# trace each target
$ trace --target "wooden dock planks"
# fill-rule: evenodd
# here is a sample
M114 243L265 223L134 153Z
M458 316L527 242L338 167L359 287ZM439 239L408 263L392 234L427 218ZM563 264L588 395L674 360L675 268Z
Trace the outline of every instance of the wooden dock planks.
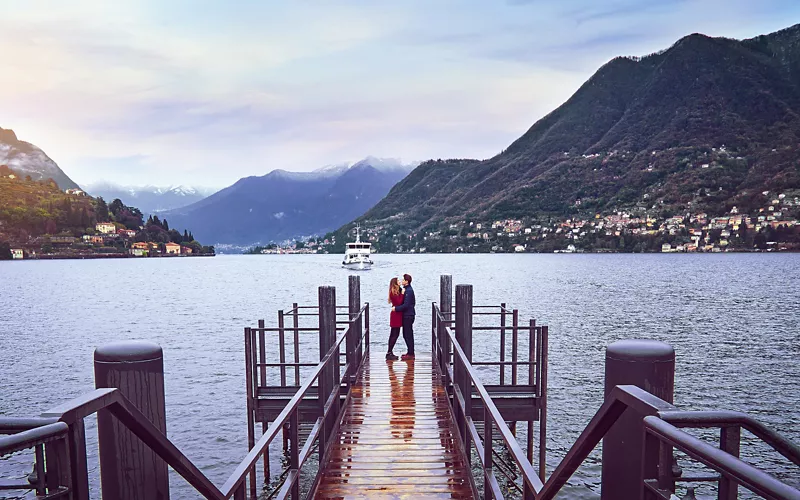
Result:
M434 373L430 355L419 355L415 361L386 361L378 356L366 358L363 371L352 390L352 398L344 414L337 441L332 447L314 498L322 499L391 498L476 498L464 456L457 443L456 431L449 412L446 392L438 377Z

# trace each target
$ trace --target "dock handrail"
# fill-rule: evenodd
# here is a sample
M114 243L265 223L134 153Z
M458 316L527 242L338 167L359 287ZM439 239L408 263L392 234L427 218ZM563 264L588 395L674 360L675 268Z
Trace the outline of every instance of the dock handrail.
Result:
M85 441L77 443L83 440L83 419L105 409L190 484L200 495L209 500L246 499L247 476L251 474L250 497L255 498L256 486L253 480L256 464L278 433L288 424L292 438L289 472L277 498L299 498L299 470L313 451L313 444L318 438L324 441L320 447L321 459L327 450L327 441L334 435L332 431L339 422L344 406L335 414L330 410L337 409L342 382L349 386L354 374L360 369L361 356L351 356L343 368L343 374L334 373L332 383L313 385L325 371L337 366L341 344L352 334L361 334L361 339L351 339L353 349L362 349L369 334L369 328L361 328L361 321L368 315L369 305L365 304L348 322L349 327L335 338L330 348L288 403L229 477L220 489L130 401L117 388L102 388L79 396L43 413L40 418L20 418L0 417L0 455L37 446L36 468L41 470L38 479L42 489L36 492L44 494L45 482L43 445L56 440L63 443L54 449L58 460L48 461L47 481L53 482L60 476L62 485L71 485L60 492L79 499L88 498L88 487L72 486L87 481L85 465ZM306 439L303 449L299 450L299 404L311 388L320 391L322 413ZM71 437L77 428L78 440ZM332 322L331 332L338 332ZM50 466L57 475L49 474Z
M454 355L463 368L469 379L470 385L474 386L484 406L484 439L482 440L472 419L465 407L465 397L471 397L472 387L465 388L457 379L453 380L455 397L469 429L471 440L474 444L484 472L485 490L485 498L504 498L492 469L492 423L496 426L510 454L522 473L523 481L528 490L529 494L540 491L544 487L533 466L527 459L519 444L502 417L458 342L454 332L446 326L442 326L452 343ZM470 451L466 450L469 456Z
M0 444L0 456L33 448L35 456L35 474L25 482L4 481L0 489L35 490L37 498L53 498L72 494L72 473L70 468L68 436L68 425L55 419L0 417Z
M717 411L668 411L659 413L659 418L678 428L722 428L737 427L744 428L786 458L800 467L800 446L775 431L746 413L735 411Z
M70 426L101 410L108 410L121 424L127 428L186 480L198 492L208 499L223 500L227 498L157 427L116 388L101 388L80 396L64 403L46 412L43 416L56 417L61 423Z
M764 498L800 500L800 490L741 460L738 456L742 427L796 465L800 465L800 447L747 414L730 411L683 411L637 386L620 384L612 389L601 406L547 480L543 481L543 460L539 477L531 462L532 455L525 456L474 368L481 363L471 363L472 331L479 329L472 326L471 287L458 289L455 309L443 312L434 302L432 317L433 358L439 367L445 381L452 384L451 407L460 430L461 440L469 457L472 446L476 448L484 478L484 498L504 498L494 473L491 448L493 427L499 431L504 444L520 472L522 487L510 482L510 486L518 488L525 499L552 500L596 447L624 412L633 411L643 419L645 438L642 447L642 469L633 473L639 474L642 500L668 500L674 495L676 482L705 481L718 482L717 499L722 500L736 500L739 485ZM705 465L719 474L685 475L673 466L673 448L680 450L693 460ZM716 447L685 432L680 428L720 428L720 446ZM482 437L473 420L472 409L473 387L484 407L484 433ZM546 336L536 339L537 346L531 346L531 355L536 349L536 360L546 365L546 354L540 359L540 351L547 342ZM546 385L546 370L539 373L533 386L539 390ZM448 298L449 280L443 279L442 304L452 304ZM520 330L513 310L514 322L512 328ZM530 332L540 328L531 320ZM537 363L530 362L529 366L532 371ZM501 322L501 329L509 327ZM458 315L459 304L463 312Z
M681 430L658 416L646 416L644 422L646 437L645 447L654 447L664 449L664 445L677 448L690 457L718 472L729 482L740 485L765 498L779 500L800 500L800 491L784 483L733 455L709 444ZM644 477L644 481L646 489L645 498L668 498L667 494L674 479L659 473L657 478ZM720 483L720 498L738 498L736 490L728 487L726 495L722 492L726 490ZM651 437L658 441L652 443Z

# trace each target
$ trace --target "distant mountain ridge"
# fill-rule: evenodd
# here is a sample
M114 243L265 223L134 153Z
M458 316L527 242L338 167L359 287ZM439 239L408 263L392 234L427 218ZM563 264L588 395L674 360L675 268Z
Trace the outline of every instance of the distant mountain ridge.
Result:
M122 186L106 182L99 182L85 185L86 192L94 196L101 196L108 202L117 198L126 203L135 205L145 214L157 213L193 204L212 194L215 190L204 188L179 185L163 187L153 186Z
M412 232L449 221L552 216L562 217L635 208L680 213L692 210L721 213L736 205L746 210L763 205L762 193L800 189L800 169L797 158L800 135L800 24L775 33L741 41L695 34L683 38L668 49L642 58L617 57L602 67L564 104L540 120L499 155L485 161L469 160L427 161L418 167L358 221L387 225Z
M77 184L66 175L52 159L47 156L40 148L30 143L19 140L13 130L0 128L0 165L6 165L23 176L31 176L32 180L45 180L51 177L61 190L80 188Z
M254 176L241 179L234 184L192 205L167 211L161 215L171 223L182 226L191 223L195 235L205 241L212 241L216 244L251 245L325 233L362 214L376 203L401 179L414 168L415 164L405 164L399 160L368 157L358 162L329 166L310 172L291 172L275 170L261 177Z

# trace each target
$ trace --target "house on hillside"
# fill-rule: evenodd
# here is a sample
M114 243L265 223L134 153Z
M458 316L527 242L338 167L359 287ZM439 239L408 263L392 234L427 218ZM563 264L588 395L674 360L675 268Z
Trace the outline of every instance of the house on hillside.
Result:
M82 196L86 196L86 194L83 190L75 188L70 188L65 191L67 195Z
M116 228L113 222L98 222L95 229L99 232L105 234L111 234L116 233Z
M136 236L136 231L128 229L119 229L117 232L118 235L128 238L132 238Z
M98 244L103 243L103 237L99 235L83 235L82 238L84 242L93 244L98 243Z
M181 245L174 243L170 242L165 244L165 253L168 255L180 255L181 251Z

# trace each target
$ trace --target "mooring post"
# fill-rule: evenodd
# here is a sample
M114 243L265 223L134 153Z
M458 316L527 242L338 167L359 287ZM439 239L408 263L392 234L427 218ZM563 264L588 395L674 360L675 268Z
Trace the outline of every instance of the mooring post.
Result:
M319 314L319 333L320 361L323 360L335 342L336 332L336 304L335 287L329 286L320 286L318 290ZM335 361L333 358L321 372L318 381L318 393L320 414L323 418L320 434L320 443L319 448L320 464L324 460L325 446L332 432L334 422L333 418L334 412L329 412L328 417L324 417L325 405L333 390Z
M98 430L102 497L123 500L169 499L168 465L127 428L122 425L105 409L98 412ZM166 424L163 355L161 347L154 343L138 341L122 341L99 346L94 353L95 388L117 388L159 430L166 436Z
M601 486L601 499L606 500L625 498L640 499L642 488L642 471L649 477L657 477L658 447L652 448L653 457L643 457L643 441L644 437L643 416L630 410L622 414L603 439ZM672 404L674 392L675 352L669 344L651 340L622 340L607 346L605 365L605 397L618 385L635 385ZM657 470L645 471L642 466L643 459L646 464L651 464Z
M455 331L456 339L470 364L472 360L472 317L473 295L472 285L456 285L456 292ZM471 417L472 401L472 385L470 377L465 367L459 363L459 374L455 378L461 391L464 401L464 413L461 424L461 433L468 460L471 464L471 437L468 425L467 418Z
M439 305L443 321L449 321L453 319L451 316L453 299L452 279L452 275L440 275L440 298ZM438 330L438 341L441 351L440 353L439 364L442 370L442 377L446 377L447 373L447 368L450 362L450 357L449 340L446 336L445 325L440 324Z
M357 322L353 322L357 317L361 307L360 294L360 276L351 275L348 280L349 316L351 323L346 340L346 360L350 367L349 379L346 383L350 384L355 381L356 369L360 366L361 354L359 343L362 333L360 326L361 326L362 317Z

